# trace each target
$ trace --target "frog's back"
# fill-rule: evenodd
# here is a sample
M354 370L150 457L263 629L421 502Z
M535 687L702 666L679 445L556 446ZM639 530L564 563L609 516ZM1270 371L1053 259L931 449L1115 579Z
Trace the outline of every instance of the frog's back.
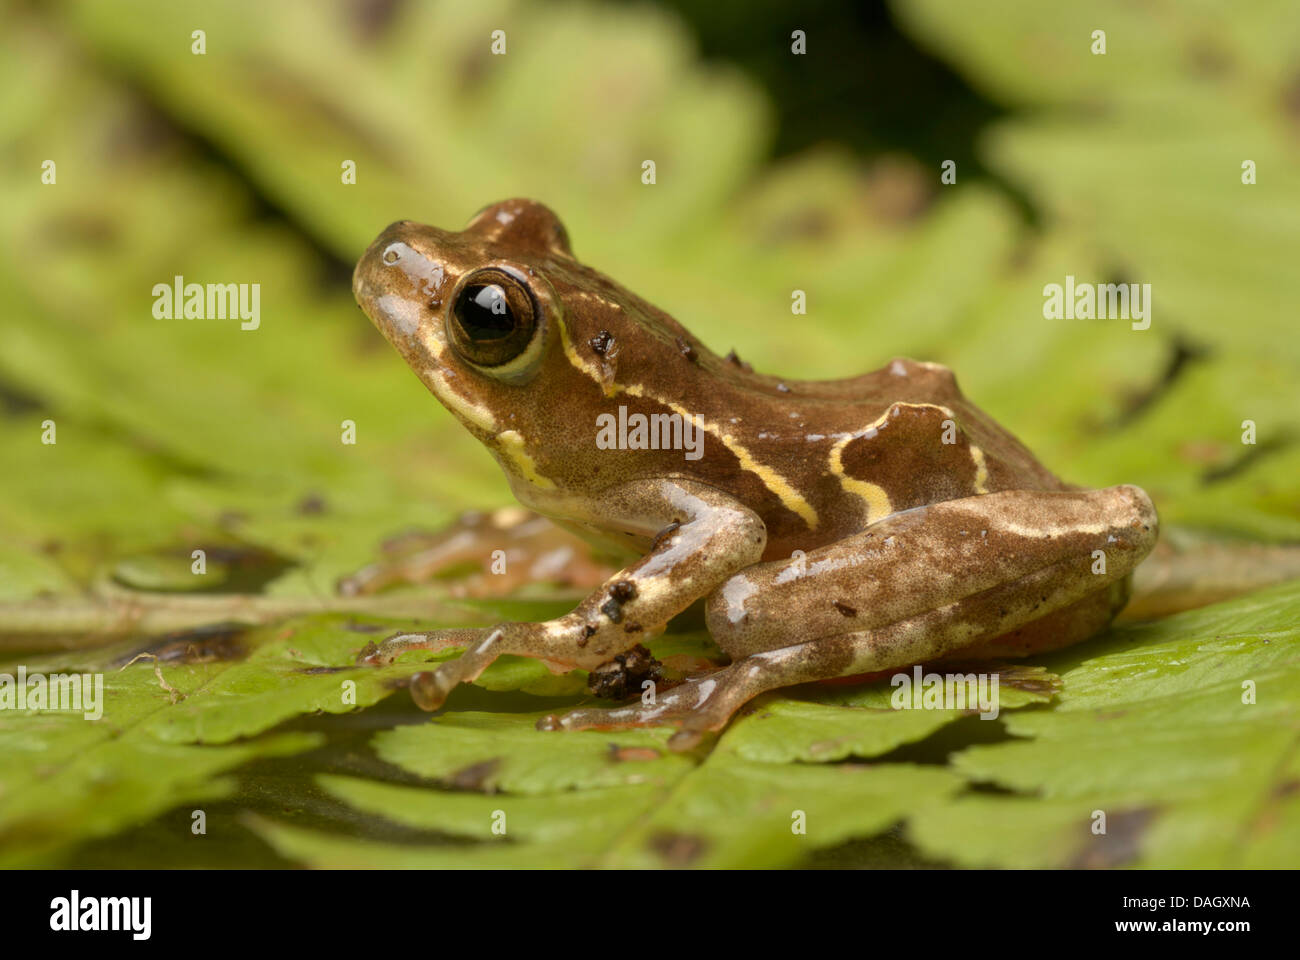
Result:
M937 502L1011 489L1048 490L1065 488L1016 438L966 399L946 366L899 358L860 376L832 381L795 381L757 373L733 354L723 358L711 351L670 315L581 264L569 260L549 264L548 275L566 305L566 355L579 375L576 382L555 380L554 395L538 401L543 409L565 409L583 390L595 406L610 413L625 407L627 416L692 415L703 429L703 449L692 459L666 458L656 453L626 454L613 466L604 461L591 468L581 457L561 457L554 469L585 469L589 476L567 475L564 487L607 485L636 477L675 475L725 490L760 514L768 527L768 558L824 545L897 511Z
M879 369L857 377L832 381L780 381L738 369L731 377L734 388L694 397L706 428L706 451L692 473L730 492L760 512L768 526L771 558L834 541L894 512L943 501L1012 489L1044 490L1067 489L1014 436L962 396L951 371L940 365L897 358Z

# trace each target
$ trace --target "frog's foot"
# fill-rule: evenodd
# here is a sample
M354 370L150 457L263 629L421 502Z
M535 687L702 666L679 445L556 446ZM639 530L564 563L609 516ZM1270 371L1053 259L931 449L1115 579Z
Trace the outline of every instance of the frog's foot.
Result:
M521 627L526 635L531 624L502 624L492 628L452 628L427 632L396 634L377 644L370 642L358 655L357 664L387 666L402 654L414 650L440 651L451 648L462 648L464 652L458 658L442 663L434 670L421 672L412 676L409 684L412 698L421 709L431 711L439 709L451 691L460 684L474 682L498 656L509 653L533 656L555 673L565 673L580 665L564 659L540 654L535 650L511 644L512 636L517 642ZM634 658L633 668L643 671L660 666L642 649L645 658Z
M435 652L454 647L468 647L485 636L490 631L480 628L454 628L435 631L394 634L377 644L371 640L358 654L356 662L361 665L378 666L388 666L403 653L413 650L426 650Z
M586 544L539 515L517 508L505 508L488 513L472 512L463 514L448 528L435 532L410 532L390 539L380 547L384 558L338 580L337 591L344 596L371 594L399 584L420 584L441 576L457 575L451 582L452 593L470 596L505 595L524 585L541 581L590 589L611 572L606 566L593 559Z
M708 733L721 731L744 704L762 692L781 686L791 675L786 665L797 662L805 644L747 658L704 676L690 679L654 697L653 702L642 701L615 708L580 708L559 716L551 714L539 720L536 727L541 730L621 729L652 726L678 726L678 730L667 743L672 751L692 750Z

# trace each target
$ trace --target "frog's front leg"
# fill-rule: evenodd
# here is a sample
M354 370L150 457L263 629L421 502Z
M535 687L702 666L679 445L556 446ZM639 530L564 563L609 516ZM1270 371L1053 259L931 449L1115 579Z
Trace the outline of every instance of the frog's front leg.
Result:
M617 527L652 544L645 555L610 578L567 615L542 623L506 623L490 629L442 631L399 635L362 654L365 662L384 663L405 650L466 646L464 655L413 681L412 692L421 708L437 709L456 685L476 679L496 657L509 654L541 658L555 669L593 669L662 630L667 621L735 573L759 560L766 543L766 530L758 514L716 489L687 481L654 480L624 485L609 492L601 503L607 517L625 518Z
M682 730L670 745L689 748L703 731L720 730L743 703L762 692L803 682L891 670L980 648L1059 612L1073 619L1059 626L1074 641L1105 626L1123 595L1122 582L1156 542L1156 514L1147 496L1135 486L1093 491L1011 491L938 503L886 517L861 533L796 558L756 565L733 576L708 599L708 622L712 636L735 663L668 692L655 702L611 709L581 709L541 724L547 728L573 729L675 724Z

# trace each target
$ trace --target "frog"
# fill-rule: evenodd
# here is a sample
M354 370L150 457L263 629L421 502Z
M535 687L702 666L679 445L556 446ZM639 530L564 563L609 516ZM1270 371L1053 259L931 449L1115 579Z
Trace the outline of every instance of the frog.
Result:
M674 318L576 257L562 221L541 202L517 197L486 206L459 232L401 219L383 230L358 260L352 281L356 303L430 392L494 457L519 503L620 558L618 568L565 614L549 620L398 633L360 652L361 663L388 664L407 651L462 648L461 655L411 677L411 694L421 708L433 711L503 654L535 658L557 673L583 669L595 678L647 660L644 644L690 607L698 610L726 665L659 691L653 679L623 685L635 700L617 706L580 705L537 721L546 731L670 727L669 749L688 750L724 729L739 710L763 693L820 681L886 674L916 665L1020 659L1081 642L1105 629L1128 600L1132 572L1156 543L1159 518L1148 494L1133 484L1088 489L1061 481L1006 429L966 398L948 366L898 356L872 372L833 380L801 380L757 372L734 353L713 352ZM630 429L620 443L609 443L614 424L650 423L662 444Z

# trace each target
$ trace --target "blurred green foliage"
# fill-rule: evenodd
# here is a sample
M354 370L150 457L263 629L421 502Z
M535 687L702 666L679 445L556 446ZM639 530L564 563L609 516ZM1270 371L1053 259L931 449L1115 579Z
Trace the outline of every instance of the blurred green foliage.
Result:
M489 459L420 386L351 302L349 265L384 223L403 217L455 228L488 201L529 194L562 214L580 257L665 308L720 352L734 346L760 370L810 377L852 376L901 353L951 364L969 395L1065 477L1082 484L1141 483L1169 522L1267 540L1300 540L1300 343L1295 332L1300 232L1300 38L1287 4L1155 3L916 0L890 8L902 31L957 73L1003 116L972 141L953 142L958 184L941 187L933 156L863 161L829 128L821 145L762 162L778 131L766 94L736 69L700 62L683 23L660 9L575 3L70 2L0 6L0 312L0 601L81 594L101 571L150 549L226 542L283 560L264 590L273 597L321 597L401 527L439 525L463 507L506 504L510 496ZM607 739L531 732L536 710L572 701L574 690L530 662L502 663L480 681L498 699L379 734L369 746L386 765L370 779L312 759L320 731L272 730L299 715L340 711L339 682L357 679L357 709L379 703L417 663L378 672L347 669L364 638L326 615L256 632L240 662L135 664L111 674L104 721L0 715L0 829L6 863L53 863L182 804L228 797L228 812L257 805L220 774L256 757L292 754L331 801L421 832L417 847L350 838L261 815L248 821L274 863L451 865L695 864L785 865L904 820L917 850L941 863L1013 865L1288 865L1300 850L1294 766L1297 592L1283 590L1111 636L1050 664L1065 690L1049 709L1009 700L1006 728L1026 741L981 745L942 741L959 717L884 711L881 689L777 699L735 725L708 756L664 757L658 731L613 738L656 759L612 760ZM1043 287L1066 277L1152 283L1153 323L1043 320ZM173 278L262 284L262 325L153 318L151 288ZM1087 819L1096 806L1121 811L1133 843L1088 847ZM112 669L130 648L25 661L30 669ZM490 761L496 795L431 788L452 773ZM772 25L772 57L786 55L791 27L808 30L810 58L826 40L812 22ZM499 807L521 831L507 849L483 830ZM891 752L924 742L957 752L901 758ZM809 812L809 836L790 836L790 808ZM1241 680L1260 684L1260 707L1240 706ZM809 315L789 316L792 288L808 291ZM508 55L489 55L493 29L507 30ZM1010 184L1035 213L1029 223L1000 183ZM356 421L358 444L340 445L341 421ZM1089 53L1094 29L1107 30L1107 55ZM396 767L425 786L379 782ZM657 161L657 184L639 182L642 160ZM1245 419L1259 426L1255 448L1239 442ZM1258 184L1241 183L1241 161L1257 163ZM44 420L57 423L57 445L39 442ZM1011 794L971 793L968 783L995 783ZM206 54L191 53L193 30L205 30ZM44 161L56 161L57 184L41 183ZM876 94L907 104L906 87Z

